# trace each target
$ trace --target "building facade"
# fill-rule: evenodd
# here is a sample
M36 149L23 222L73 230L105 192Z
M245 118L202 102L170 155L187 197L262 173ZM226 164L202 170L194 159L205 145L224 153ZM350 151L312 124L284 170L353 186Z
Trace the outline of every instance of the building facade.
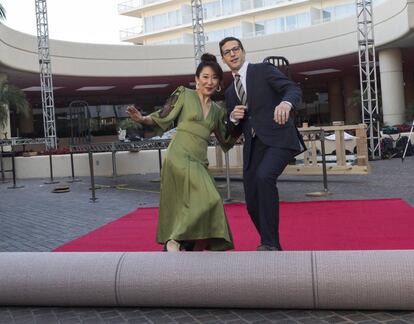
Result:
M298 0L207 0L202 2L203 8L203 14L206 42L217 42L227 36L233 36L244 39L291 31L356 15L355 0L324 0L320 1ZM119 4L118 9L120 14L137 18L137 26L120 31L121 40L141 45L159 45L193 43L192 26L191 2L187 0L176 1L154 0L130 0ZM375 0L374 4L378 3L384 0Z

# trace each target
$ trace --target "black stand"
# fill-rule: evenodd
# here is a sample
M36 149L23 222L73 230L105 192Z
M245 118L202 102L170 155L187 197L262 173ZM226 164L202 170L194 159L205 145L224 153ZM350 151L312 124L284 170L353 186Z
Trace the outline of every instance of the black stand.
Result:
M231 189L230 184L231 186L230 179L229 161L229 153L227 152L226 151L225 155L226 179L227 194L227 198L223 200L227 203L234 201L233 200L231 197Z
M160 177L156 179L152 179L151 182L159 182L161 181L161 177L162 161L162 157L161 148L159 148L158 151L158 155L159 169Z
M10 152L13 154L11 155L12 161L12 173L13 181L13 185L12 187L8 187L8 189L17 189L25 187L23 186L17 186L16 183L15 166L15 154L14 152Z
M8 183L9 181L5 179L5 172L7 172L10 170L4 170L3 155L4 154L3 150L3 146L1 146L0 155L0 163L1 179L1 183Z
M407 141L404 151L404 152L402 156L402 162L404 162L405 157L408 147L409 144L411 140L411 136L413 132L414 122L414 120L413 120L410 131Z
M91 150L89 147L88 151L89 163L90 169L91 185L92 197L90 198L91 202L97 202L95 201L99 198L96 198L95 189L96 189L95 186L94 172L93 163L93 155Z
M326 161L325 150L325 133L323 129L322 128L319 132L319 139L321 144L322 164L323 183L324 189L323 191L316 192L306 193L306 196L316 197L327 196L332 194L332 192L329 192L328 188L327 175Z
M76 178L75 179L74 165L74 161L72 147L70 147L70 153L71 169L71 180L68 181L69 183L80 182L83 180Z
M55 181L53 178L53 170L52 159L52 155L53 154L49 153L49 159L50 175L50 181L43 182L46 184L54 184L59 183L59 181Z

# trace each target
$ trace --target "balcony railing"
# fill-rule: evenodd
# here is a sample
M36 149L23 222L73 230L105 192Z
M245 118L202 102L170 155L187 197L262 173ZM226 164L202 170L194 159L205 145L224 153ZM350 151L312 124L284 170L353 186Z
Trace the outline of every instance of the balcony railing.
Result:
M142 8L143 7L150 4L161 2L165 2L165 0L130 0L128 1L123 2L119 4L118 5L118 13L122 13L133 10Z
M125 29L120 31L120 40L123 41L127 41L131 39L131 38L142 37L147 35L150 34L163 32L171 30L173 28L180 28L185 27L183 28L190 27L191 25L191 17L189 16L183 16L180 24L173 26L169 26L166 28L162 28L155 30L149 30L147 31L143 30L143 26L137 26Z
M283 6L302 2L306 2L310 0L264 0L260 1L254 0L242 0L238 1L233 1L231 6L221 6L210 9L207 4L204 9L204 20L215 19L226 16L233 15L247 11L266 8L267 7L271 8L274 7Z
M123 41L127 41L133 38L141 36L143 32L142 27L143 26L135 26L137 27L133 27L126 29L120 31L120 40Z

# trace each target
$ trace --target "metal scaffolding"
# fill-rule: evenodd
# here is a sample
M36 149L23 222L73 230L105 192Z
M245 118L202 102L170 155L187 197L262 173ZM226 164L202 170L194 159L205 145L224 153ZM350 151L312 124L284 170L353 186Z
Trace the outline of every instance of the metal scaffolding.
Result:
M35 0L36 12L37 32L38 48L40 72L41 92L44 129L44 135L46 144L46 148L56 148L57 146L56 130L54 101L52 76L51 67L51 61L49 53L49 39L48 24L46 0Z
M196 69L200 62L200 58L205 51L205 39L203 23L203 8L201 0L191 0L192 16L192 21L193 33L194 47L195 61Z
M372 159L377 159L381 157L380 136L380 117L377 88L376 57L374 35L373 8L371 0L356 0L358 36L359 60L362 117L362 122L367 125L367 133L369 156Z

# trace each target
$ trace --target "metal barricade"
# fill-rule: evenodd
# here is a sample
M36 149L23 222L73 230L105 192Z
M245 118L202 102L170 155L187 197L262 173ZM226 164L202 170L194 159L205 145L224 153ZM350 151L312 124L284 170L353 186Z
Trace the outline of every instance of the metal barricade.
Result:
M12 187L8 187L8 189L15 189L22 188L25 186L16 186L16 171L15 158L16 154L15 149L17 146L21 146L25 147L26 145L45 144L45 138L12 138L10 139L0 139L0 167L1 179L2 183L6 183L5 174L7 172L12 172L13 185ZM5 156L7 158L11 158L11 169L5 169L4 160ZM3 147L11 147L11 151L5 152Z
M71 158L72 178L75 178L74 172L73 159L73 153L88 153L90 173L92 197L89 199L93 202L97 201L94 171L93 157L93 153L104 152L112 152L112 168L113 172L112 176L115 177L117 176L116 161L116 152L121 151L131 151L138 152L142 150L159 150L160 153L162 149L167 149L170 139L165 139L163 140L147 140L132 142L120 142L100 143L96 143L76 145L70 145ZM161 170L161 157L159 160Z

